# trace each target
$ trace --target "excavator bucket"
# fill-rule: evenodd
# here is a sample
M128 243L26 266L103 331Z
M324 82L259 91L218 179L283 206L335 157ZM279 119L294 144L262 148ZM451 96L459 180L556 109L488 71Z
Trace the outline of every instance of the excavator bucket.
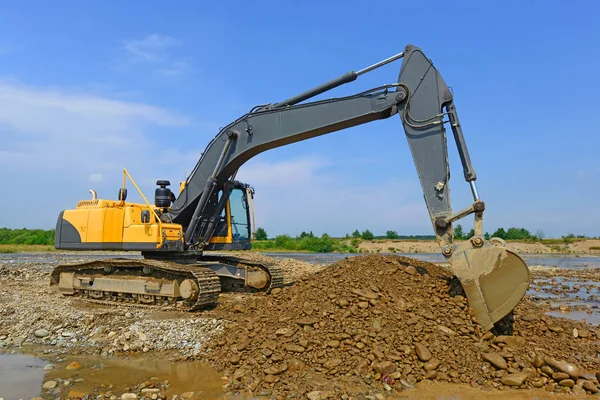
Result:
M511 312L523 298L530 284L531 275L528 266L520 256L508 250L502 244L494 245L487 241L480 247L475 247L468 241L459 245L453 253L450 262L454 273L461 283L467 297L468 302L477 321L486 330L491 329L495 323Z

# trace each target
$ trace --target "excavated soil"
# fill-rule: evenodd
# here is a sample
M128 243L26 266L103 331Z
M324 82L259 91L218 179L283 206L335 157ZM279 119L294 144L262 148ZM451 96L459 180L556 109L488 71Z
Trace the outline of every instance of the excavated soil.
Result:
M253 296L222 303L215 313L230 321L219 336L208 345L208 360L230 380L227 389L234 393L240 391L283 398L292 394L310 399L375 396L371 398L393 397L406 390L433 381L468 385L486 390L504 390L541 388L547 391L582 396L597 392L600 367L600 329L587 323L546 316L542 309L526 299L491 332L484 332L473 320L460 287L447 271L433 264L399 256L366 255L342 260L312 275L303 278L293 286L277 289L269 296Z

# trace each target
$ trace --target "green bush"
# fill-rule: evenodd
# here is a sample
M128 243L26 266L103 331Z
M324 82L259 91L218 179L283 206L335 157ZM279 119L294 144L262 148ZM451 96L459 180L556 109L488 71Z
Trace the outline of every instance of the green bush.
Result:
M0 244L15 244L38 245L54 245L54 236L55 232L54 230L28 229L18 229L0 228Z

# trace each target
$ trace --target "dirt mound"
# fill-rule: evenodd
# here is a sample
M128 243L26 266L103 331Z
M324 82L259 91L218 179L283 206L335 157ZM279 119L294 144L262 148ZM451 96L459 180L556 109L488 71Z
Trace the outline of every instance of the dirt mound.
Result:
M530 302L524 301L515 311L514 318L506 318L493 333L484 331L472 320L466 300L461 294L461 287L445 270L433 264L398 256L367 255L342 260L311 276L303 278L294 286L275 290L271 296L255 297L248 300L247 313L230 312L227 317L236 322L224 330L222 337L211 344L208 357L213 366L230 378L229 388L233 391L243 389L257 393L270 391L273 395L300 394L313 399L365 393L392 395L426 381L465 383L478 387L501 389L543 387L548 391L581 394L597 391L597 383L592 371L600 369L598 357L600 332L590 325L546 316ZM228 312L226 303L222 312Z

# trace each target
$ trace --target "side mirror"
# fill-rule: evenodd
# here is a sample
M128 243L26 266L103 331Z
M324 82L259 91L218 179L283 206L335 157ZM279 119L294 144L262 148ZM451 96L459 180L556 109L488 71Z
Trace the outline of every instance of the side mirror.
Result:
M150 211L148 210L142 210L141 215L141 222L144 223L149 223L150 221Z
M127 189L125 188L121 188L119 189L118 200L121 201L125 201L127 197Z

